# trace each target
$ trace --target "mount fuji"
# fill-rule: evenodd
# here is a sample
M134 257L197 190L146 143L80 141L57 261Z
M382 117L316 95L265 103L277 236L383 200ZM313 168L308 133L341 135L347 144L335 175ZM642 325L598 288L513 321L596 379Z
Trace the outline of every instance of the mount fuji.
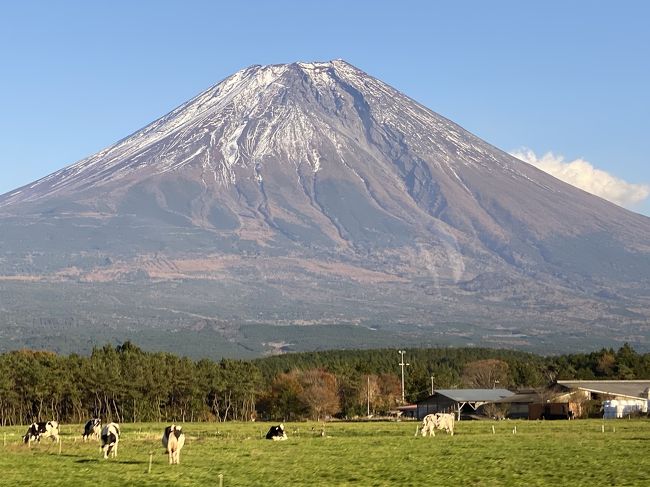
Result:
M150 347L176 349L182 343L188 355L250 356L284 351L344 347L457 344L519 347L539 351L584 349L626 342L647 350L650 334L650 220L564 183L498 149L343 60L248 67L237 72L156 121L98 153L0 197L0 333L2 348L45 347L63 351L88 349L92 344L129 338Z

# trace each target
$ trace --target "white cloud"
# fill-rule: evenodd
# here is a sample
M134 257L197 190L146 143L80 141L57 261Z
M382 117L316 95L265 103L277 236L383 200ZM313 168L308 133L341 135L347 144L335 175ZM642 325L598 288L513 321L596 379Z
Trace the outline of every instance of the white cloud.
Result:
M565 182L624 207L633 207L647 199L650 195L650 185L629 183L595 167L586 160L579 158L572 161L565 161L563 156L548 152L539 158L531 149L523 148L509 153L514 156L540 169Z

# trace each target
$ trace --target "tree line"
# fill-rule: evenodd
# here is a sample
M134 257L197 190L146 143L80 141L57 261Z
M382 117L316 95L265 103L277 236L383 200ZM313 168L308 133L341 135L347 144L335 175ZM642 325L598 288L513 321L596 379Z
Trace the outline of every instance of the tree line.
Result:
M252 360L194 360L162 352L147 352L128 342L118 346L95 347L89 356L72 355L64 356L42 351L21 350L0 354L0 425L23 424L46 419L80 423L92 417L121 422L158 421L220 421L262 419L284 420L319 419L332 416L348 418L370 414L385 414L401 403L401 387L397 353L394 349L333 351L288 354ZM640 354L626 344L617 350L605 349L587 354L576 354L546 357L517 351L471 348L412 349L406 353L405 389L407 403L428 397L432 389L464 387L540 388L551 384L558 379L650 379L650 354Z

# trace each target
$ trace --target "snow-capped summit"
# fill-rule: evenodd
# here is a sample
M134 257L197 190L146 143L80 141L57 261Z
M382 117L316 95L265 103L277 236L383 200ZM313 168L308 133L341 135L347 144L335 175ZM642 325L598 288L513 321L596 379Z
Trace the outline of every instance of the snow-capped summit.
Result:
M342 151L352 142L366 145L365 149L372 153L372 145L378 142L407 145L418 158L430 158L432 145L438 150L433 164L452 172L459 150L465 157L464 163L512 165L512 159L491 157L491 148L450 121L419 105L401 93L342 60L326 62L304 62L265 66L255 65L237 72L151 124L102 151L42 179L3 198L4 205L17 201L32 201L64 192L125 182L132 178L138 179L190 167L200 170L204 179L227 185L235 183L238 178L263 180L265 159L283 157L297 165L307 164L314 173L321 169L321 161L335 153L340 160Z

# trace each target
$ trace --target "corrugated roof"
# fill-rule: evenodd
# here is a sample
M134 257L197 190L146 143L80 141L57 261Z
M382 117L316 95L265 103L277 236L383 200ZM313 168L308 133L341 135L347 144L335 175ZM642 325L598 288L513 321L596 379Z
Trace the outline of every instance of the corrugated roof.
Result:
M496 403L507 403L505 404L514 403L521 403L525 404L538 403L543 401L539 393L518 393L511 396L493 401Z
M415 410L417 409L417 405L415 404L407 404L409 405L399 406L398 405L397 410L404 411Z
M648 398L648 393L646 392L650 386L650 380L561 380L556 383L570 389L579 389L597 393L612 395L641 398Z
M433 392L449 398L456 402L475 402L494 401L514 395L514 393L506 389L440 389Z

